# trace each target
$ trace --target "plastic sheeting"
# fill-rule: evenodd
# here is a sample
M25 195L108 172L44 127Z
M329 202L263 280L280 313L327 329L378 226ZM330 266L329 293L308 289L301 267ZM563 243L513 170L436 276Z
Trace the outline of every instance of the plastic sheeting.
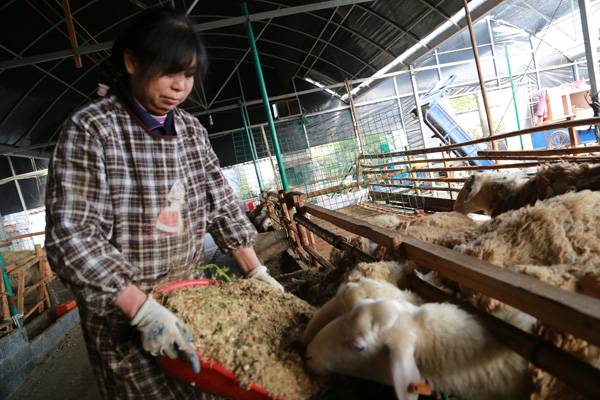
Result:
M19 188L27 209L32 209L44 206L44 191L46 180L45 175L37 178L21 179L18 182ZM0 186L0 191L2 199L0 202L0 215L8 215L24 211L17 186L17 181L10 181ZM11 157L10 160L15 171L15 175L25 174L25 173L47 169L48 164L47 160L16 157ZM8 157L0 158L0 179L9 178L13 176L10 166L8 162Z

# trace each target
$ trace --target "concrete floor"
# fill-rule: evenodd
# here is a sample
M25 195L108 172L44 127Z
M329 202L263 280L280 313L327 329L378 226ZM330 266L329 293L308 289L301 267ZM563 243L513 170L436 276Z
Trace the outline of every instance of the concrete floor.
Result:
M97 400L101 399L87 355L79 321L71 330L67 332L59 344L50 350L46 356L24 383L7 400L50 400L54 399L69 400Z

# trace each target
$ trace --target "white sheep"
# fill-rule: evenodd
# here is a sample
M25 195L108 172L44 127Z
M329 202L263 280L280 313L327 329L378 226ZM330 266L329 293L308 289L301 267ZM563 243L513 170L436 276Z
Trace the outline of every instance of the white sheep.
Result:
M310 372L322 375L336 372L371 380L394 386L398 400L416 400L418 395L407 391L410 382L426 382L432 385L434 391L452 394L463 400L498 399L525 399L531 391L531 382L527 374L527 361L497 341L474 317L452 304L433 303L417 305L405 300L387 299L374 300L368 299L360 302L349 312L340 316L322 328L308 345L305 356L305 365ZM508 316L509 322L527 331L531 330L533 319L522 313L513 313Z
M410 291L403 291L398 288L397 282L403 282L406 275L399 264L392 262L388 263L381 262L377 263L359 263L354 269L344 276L335 296L326 302L315 314L307 326L301 338L301 343L306 346L322 328L337 317L350 311L360 301L366 299L397 299L410 301L416 304L422 303L422 299Z
M438 212L433 214L422 216L418 218L403 221L396 226L395 230L403 234L431 243L450 248L457 244L465 243L465 235L472 229L478 226L476 222L464 214L456 212Z
M514 172L510 174L499 172L487 172L471 175L465 182L463 187L460 191L454 204L454 210L465 214L482 210L486 215L495 216L507 211L534 204L538 200L542 200L571 191L579 191L587 189L594 190L600 189L600 166L591 167L587 164L561 162L553 164L542 166L534 177L528 178Z
M338 249L339 248L332 247L330 251L329 258L330 262L336 267L345 271L356 265L357 259L350 251ZM367 238L357 235L349 235L344 239L347 243L363 251L368 254L373 254L379 246Z
M600 196L600 192L584 190L579 192L571 192L543 200L516 210L511 210L501 214L470 231L466 243L455 246L453 250L471 255L508 269L531 276L558 287L600 299ZM551 342L559 348L595 366L600 369L600 348L540 322L534 328L537 335ZM535 389L532 399L576 399L581 397L559 380L549 374L538 369L533 369ZM456 295L485 310L490 311L509 308L502 303L483 295L461 287Z

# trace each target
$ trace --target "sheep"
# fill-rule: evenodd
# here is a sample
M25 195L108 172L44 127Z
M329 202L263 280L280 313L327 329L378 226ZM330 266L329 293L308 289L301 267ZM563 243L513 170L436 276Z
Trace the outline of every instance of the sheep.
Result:
M255 227L258 232L262 233L274 230L270 216L268 208L266 204L262 204L248 213L248 217Z
M359 263L351 270L343 276L342 284L353 282L358 282L360 279L365 278L389 282L397 286L406 286L406 275L408 271L406 265L400 263L395 261L379 261L381 262L365 263L367 262Z
M395 230L401 233L418 239L449 248L465 242L468 232L478 226L478 223L464 214L456 212L440 212L409 220L402 221L396 226ZM379 248L374 253L375 257L382 258L384 250Z
M589 343L570 334L562 332L552 327L542 323L539 323L534 326L534 334L542 339L552 343L559 348L577 357L600 370L600 348ZM530 400L583 400L587 398L565 384L565 383L554 376L530 364L530 374L534 387L531 395Z
M401 290L396 286L388 282L363 277L359 281L346 283L340 287L336 295L321 307L309 322L299 341L304 346L308 345L318 333L328 324L340 316L350 311L359 302L365 299L406 299L410 298L413 302L419 302L418 297L411 292Z
M307 346L305 357L305 366L310 372L322 375L336 372L375 381L394 386L398 400L416 400L419 395L407 392L409 383L426 381L432 385L433 390L450 393L463 400L480 399L526 399L531 391L531 382L527 374L527 361L497 341L474 317L452 304L431 303L416 305L409 300L387 299L368 299L358 302L351 311L338 317L321 329ZM531 330L534 320L524 313L514 313L507 316L509 322L527 331Z
M574 264L600 252L600 192L585 190L578 192L571 192L544 200L528 206L501 214L466 233L466 243L454 246L453 250L485 260L499 266L507 267L514 265L541 265Z
M487 215L494 217L506 211L534 204L538 200L542 200L571 191L579 191L587 189L596 190L600 189L600 166L591 167L587 164L561 162L559 163L542 166L535 176L529 179L516 173L508 174L500 172L487 172L470 176L460 191L454 204L454 210L465 214L481 210Z
M332 246L329 256L331 263L339 269L346 271L356 265L356 257L348 251L338 249ZM378 245L367 238L357 235L351 235L345 238L345 241L351 245L369 254L373 254L378 247Z
M300 340L303 345L307 345L317 332L328 323L339 316L351 310L356 303L363 299L396 298L405 299L409 297L414 303L419 302L418 297L408 292L402 292L398 287L399 283L406 285L405 281L406 273L401 264L394 262L378 262L376 263L359 263L355 268L341 276L336 282L330 282L330 285L335 285L337 289L336 294L323 305L313 317L307 326Z
M499 215L469 232L467 242L454 247L455 251L471 255L508 269L535 277L550 284L596 298L600 298L600 229L598 222L600 215L600 192L585 190L578 192L570 192L543 200L516 210L512 210ZM595 366L600 369L600 348L540 322L534 327L537 335L550 341L559 348ZM576 399L581 398L563 383L547 373L534 368L532 372L535 385L533 398ZM457 297L464 299L482 309L489 311L509 309L506 305L465 288L459 288Z

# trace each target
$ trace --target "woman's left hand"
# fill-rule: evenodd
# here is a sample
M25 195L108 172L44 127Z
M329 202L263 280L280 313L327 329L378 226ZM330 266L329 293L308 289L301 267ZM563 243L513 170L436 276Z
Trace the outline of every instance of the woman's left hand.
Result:
M259 265L250 271L247 275L248 278L261 280L270 284L282 293L286 292L285 291L284 287L269 274L267 267L263 265Z

